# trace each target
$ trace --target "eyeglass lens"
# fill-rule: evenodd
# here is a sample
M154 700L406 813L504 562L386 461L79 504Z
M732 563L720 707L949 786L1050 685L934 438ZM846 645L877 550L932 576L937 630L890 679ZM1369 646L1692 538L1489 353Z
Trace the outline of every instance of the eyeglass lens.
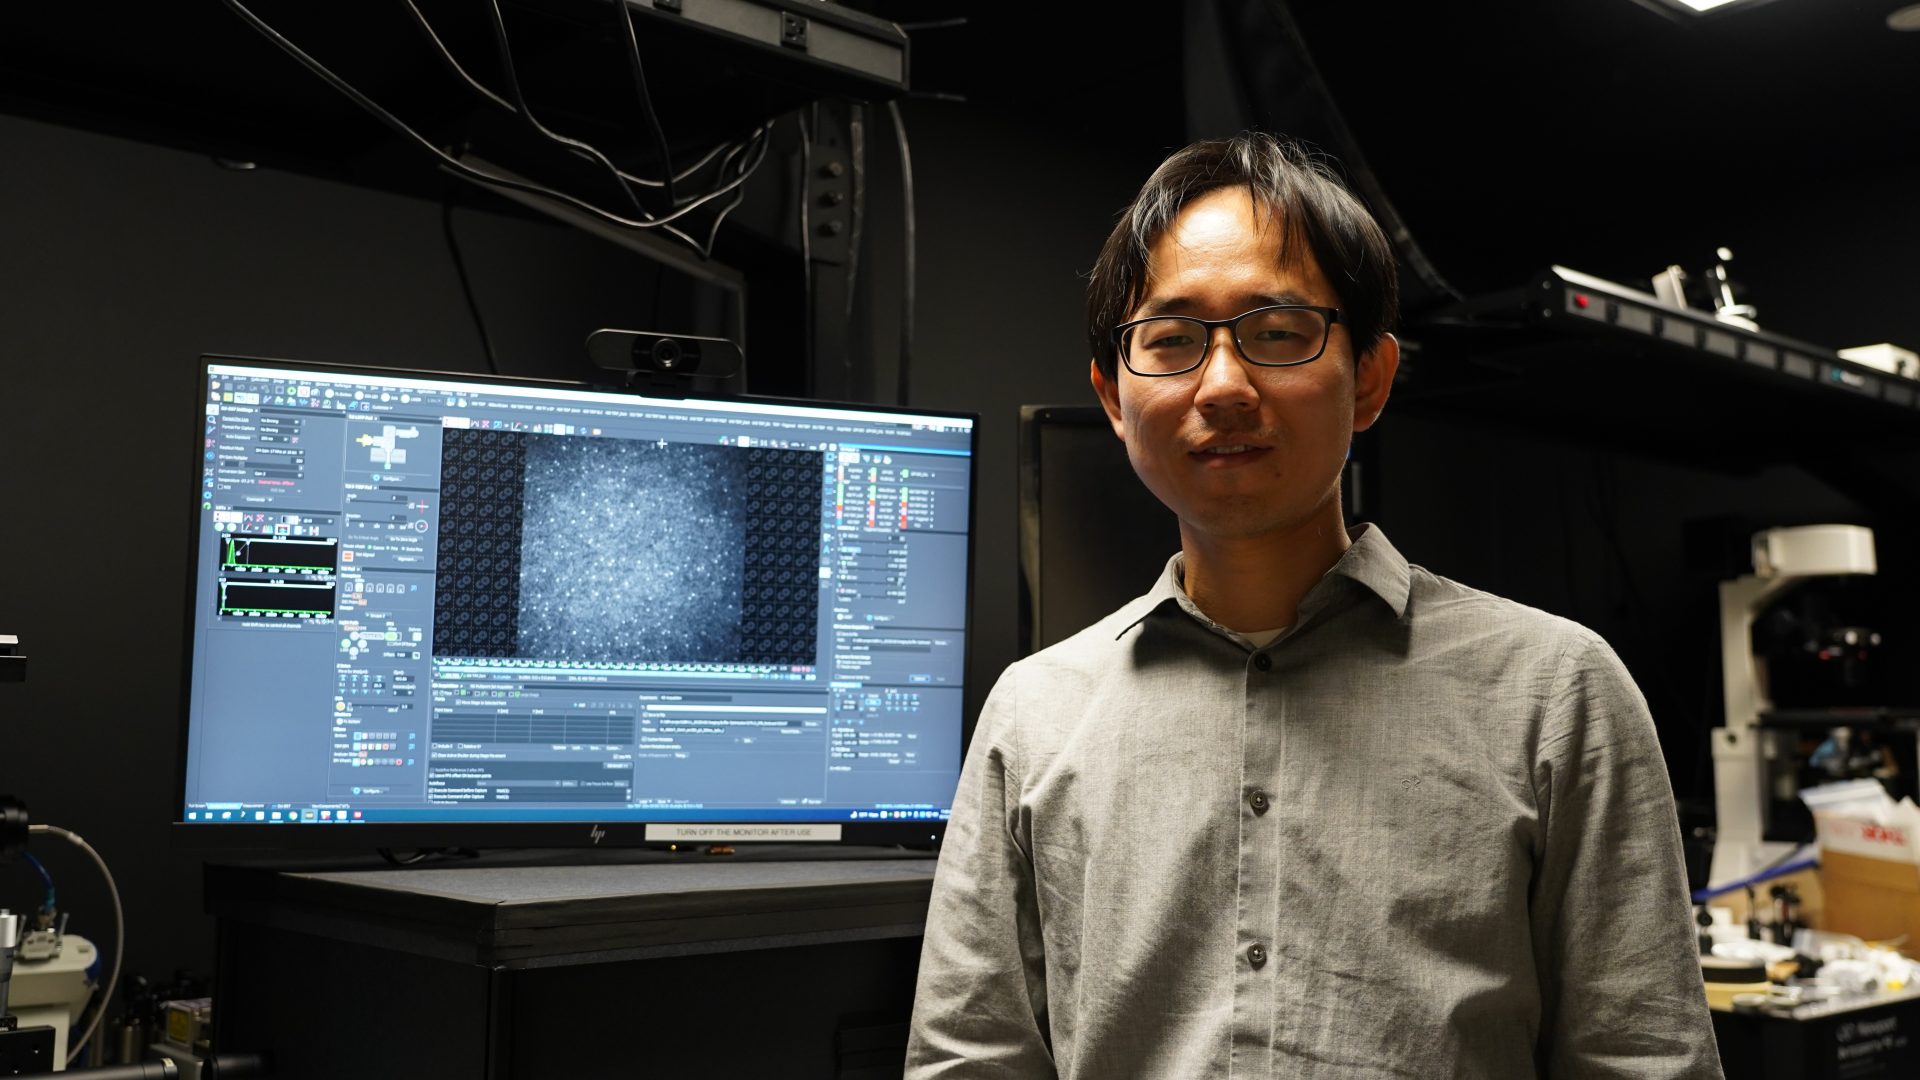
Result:
M1248 312L1237 325L1239 345L1247 358L1255 363L1280 365L1298 363L1311 358L1323 347L1327 334L1327 323L1320 311L1279 308ZM1129 367L1146 374L1179 372L1199 365L1208 347L1208 332L1201 322L1181 317L1166 317L1149 320L1128 330L1122 344Z

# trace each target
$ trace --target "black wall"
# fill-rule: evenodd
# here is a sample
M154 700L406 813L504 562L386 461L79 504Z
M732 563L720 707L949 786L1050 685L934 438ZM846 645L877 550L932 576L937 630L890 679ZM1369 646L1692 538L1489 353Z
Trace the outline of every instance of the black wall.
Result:
M1558 445L1428 416L1395 415L1391 404L1371 438L1378 442L1366 516L1380 523L1407 558L1447 577L1577 621L1604 636L1633 674L1653 713L1677 797L1706 814L1713 802L1708 731L1723 723L1717 581L1733 569L1702 564L1700 548L1710 536L1737 542L1751 529L1830 522L1874 524L1871 513L1800 468L1781 466L1735 475L1667 461ZM1881 584L1910 592L1918 571L1904 556L1903 532L1880 532Z
M237 172L178 150L0 115L0 618L32 657L28 683L0 686L0 789L93 841L116 870L129 913L129 969L155 976L211 965L211 922L201 914L198 859L167 848L180 714L180 641L191 483L187 427L195 357L209 351L479 372L485 363L444 242L439 204L268 170ZM944 44L929 30L916 57L916 87L971 98L907 102L919 212L919 319L911 404L981 414L970 714L1016 651L1015 419L1021 403L1090 403L1082 322L1085 272L1119 209L1166 150L1183 142L1178 4L1160 11L1048 30L1021 25L1022 12L983 6L966 43ZM1657 706L1681 793L1700 793L1699 725L1712 720L1712 644L1696 631L1711 587L1687 577L1680 548L1687 521L1726 513L1779 522L1853 518L1856 506L1804 472L1779 470L1740 477L1532 443L1396 413L1391 405L1378 435L1381 518L1406 554L1440 572L1588 622L1613 640ZM1908 171L1892 167L1833 178L1815 204L1757 197L1718 199L1696 235L1651 238L1644 252L1545 253L1596 272L1645 273L1713 242L1740 249L1768 325L1828 343L1918 339L1904 258L1920 240ZM516 214L463 207L454 218L505 374L586 377L580 340L597 325L668 325L680 292L655 309L656 268L633 252ZM1499 222L1515 278L1533 269L1534 252L1514 239L1556 200L1503 201L1498 184L1532 185L1542 174L1498 170L1417 198L1429 160L1385 151L1398 137L1384 106L1349 117L1414 226L1440 233L1468 215ZM891 378L899 296L898 173L885 123L870 128L868 295L855 320L883 387ZM57 876L76 931L104 942L111 935L102 893L86 864L50 843L35 843ZM1321 57L1333 87L1353 93L1394 71L1359 54ZM750 309L798 311L796 273L784 284L755 280ZM1522 137L1503 124L1508 104L1489 100L1466 137L1489 142ZM29 907L37 895L29 870L0 866L0 904ZM1474 230L1456 227L1431 241L1435 253L1476 247ZM801 362L752 341L755 370ZM1409 129L1436 122L1407 109ZM1882 545L1883 564L1908 550Z
M204 351L454 371L485 371L484 357L444 241L440 205L272 171L232 171L203 156L0 115L0 387L0 632L18 634L31 661L25 684L0 684L0 790L28 802L34 817L87 837L113 868L128 915L128 969L156 977L211 966L211 922L200 913L199 858L168 849L181 711L182 612L190 514L195 504L196 360ZM653 305L654 263L556 225L461 209L453 217L504 373L585 379L583 339L595 326L635 324ZM110 949L111 915L91 865L50 838L31 847L51 867L74 930ZM40 898L30 869L0 866L0 905L31 909Z
M35 819L75 829L112 864L129 914L129 969L155 977L211 964L212 924L201 912L199 856L168 849L180 715L181 639L197 356L210 352L458 371L485 371L485 361L442 234L439 204L265 169L237 173L197 154L0 115L5 244L0 246L0 432L6 526L0 532L0 632L18 633L31 660L26 684L0 686L0 790L29 802ZM1089 399L1082 325L1084 274L1115 213L1178 133L1163 131L1120 154L1099 139L1014 108L927 101L907 103L919 209L919 323L911 403L981 414L970 716L1001 668L1015 658L1015 416L1025 402ZM654 265L627 250L518 215L459 208L454 221L503 374L589 378L580 341L595 326L670 325L684 286L668 278L663 312L654 316ZM885 124L872 133L872 298L860 317L889 387L898 331L899 257L898 172ZM107 945L111 918L89 865L45 840L32 847L52 867L75 930ZM0 904L29 907L38 897L29 869L0 867ZM789 305L792 282L753 282L749 311ZM763 341L749 353L754 371L800 362L793 351Z

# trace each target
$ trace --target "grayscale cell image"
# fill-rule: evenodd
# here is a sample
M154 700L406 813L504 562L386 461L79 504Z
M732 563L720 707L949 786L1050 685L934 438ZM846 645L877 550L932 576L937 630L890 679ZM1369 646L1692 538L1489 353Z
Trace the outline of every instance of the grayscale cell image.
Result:
M600 661L691 661L732 655L736 650L745 537L742 525L742 489L722 447L560 437L533 438L527 451L517 654L524 657Z
M515 655L526 658L618 663L675 662L813 664L818 612L817 547L821 494L821 460L818 453L740 449L705 445L533 435L526 440Z
M673 662L808 665L816 662L823 459L818 452L582 438L496 430L448 429L444 434L433 648L436 657L529 658L618 663Z

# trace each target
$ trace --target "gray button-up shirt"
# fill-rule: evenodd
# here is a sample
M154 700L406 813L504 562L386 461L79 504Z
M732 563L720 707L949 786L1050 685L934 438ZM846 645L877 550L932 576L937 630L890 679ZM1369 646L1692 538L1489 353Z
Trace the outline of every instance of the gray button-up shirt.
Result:
M1264 650L1209 620L1184 594L1178 555L1151 591L1079 635L1011 666L993 690L974 734L936 876L915 1002L909 1078L1144 1078L1719 1077L1720 1069L1702 988L1672 798L1651 718L1629 675L1603 640L1575 623L1459 585L1407 563L1376 527L1361 526L1350 549L1301 602L1293 628Z

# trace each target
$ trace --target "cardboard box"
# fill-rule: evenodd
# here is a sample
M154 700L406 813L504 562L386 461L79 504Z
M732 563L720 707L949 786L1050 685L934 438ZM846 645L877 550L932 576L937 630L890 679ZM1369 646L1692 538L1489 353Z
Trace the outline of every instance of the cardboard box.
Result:
M1820 872L1824 906L1822 928L1853 935L1871 942L1900 942L1899 949L1910 957L1920 957L1920 832L1903 825L1885 825L1830 815L1815 816L1822 851Z

